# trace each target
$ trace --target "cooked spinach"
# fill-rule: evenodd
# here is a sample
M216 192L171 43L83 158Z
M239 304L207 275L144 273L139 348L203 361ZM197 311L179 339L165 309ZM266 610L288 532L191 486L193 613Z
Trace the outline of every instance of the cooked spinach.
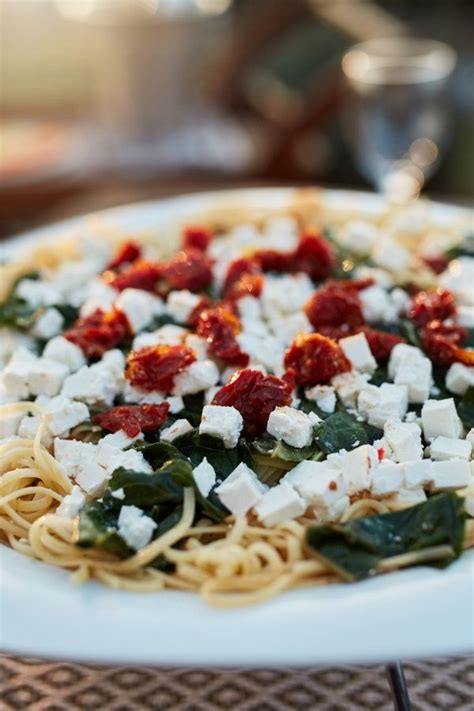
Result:
M336 412L315 428L315 439L318 446L326 455L338 452L340 449L350 450L358 446L369 443L369 434L368 430L362 423L358 422L349 414L344 412Z
M237 447L229 449L225 448L222 440L205 434L200 435L197 429L194 431L175 439L174 442L175 447L179 449L181 453L188 457L194 467L201 463L205 457L214 468L219 478L225 478L236 468L241 461L251 465L252 461L250 449L246 441L242 438L238 443Z
M457 404L457 408L458 414L462 421L464 425L467 429L474 427L474 386L471 386L462 397Z
M125 542L117 532L119 509L114 505L114 501L104 501L96 500L87 505L79 514L79 519L75 537L75 543L82 547L95 547L120 556L124 557L132 553Z
M200 424L204 402L204 392L200 392L193 395L188 395L183 397L184 405L184 409L178 413L178 417L187 419L195 428Z
M316 402L305 397L304 394L298 394L298 398L300 401L298 407L298 409L307 414L312 412L322 419L326 419L329 415L329 413L325 412L319 408Z
M272 460L277 459L287 462L297 463L309 459L318 459L322 456L322 452L315 443L306 447L296 448L268 436L262 436L251 441L251 446L257 453L271 458ZM268 461L269 466L275 463Z
M161 314L154 317L151 322L149 322L144 331L151 332L160 328L165 325L177 325L182 326L186 325L177 321L171 316L167 314Z
M177 459L167 461L157 470L153 474L141 473L120 468L114 471L110 480L110 490L123 489L125 495L124 502L128 505L135 505L141 508L152 506L156 504L176 504L181 503L183 496L182 478L188 474L192 477L192 469L189 462Z
M424 563L441 566L447 565L460 555L463 546L465 517L462 500L453 493L442 493L432 497L425 502L405 510L356 519L348 523L308 527L305 538L311 550L345 580L352 581L363 579L376 573Z
M24 300L15 295L14 290L12 290L5 300L0 305L0 326L4 326L15 327L24 330L31 328L44 309L42 308L34 309Z

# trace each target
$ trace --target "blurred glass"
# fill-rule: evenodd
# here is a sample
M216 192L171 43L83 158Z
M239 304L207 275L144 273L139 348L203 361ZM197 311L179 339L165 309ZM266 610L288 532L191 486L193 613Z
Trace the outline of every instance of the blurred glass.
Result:
M356 45L343 56L342 67L349 91L343 110L343 126L360 172L391 199L398 202L417 197L427 179L436 169L449 138L451 118L447 89L448 82L456 63L456 54L450 46L438 41L415 38L391 37L384 39L371 40Z

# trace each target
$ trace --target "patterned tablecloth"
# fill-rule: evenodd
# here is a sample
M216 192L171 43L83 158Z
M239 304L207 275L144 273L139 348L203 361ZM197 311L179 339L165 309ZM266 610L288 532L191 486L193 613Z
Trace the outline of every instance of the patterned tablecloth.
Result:
M41 660L0 655L0 668L2 677L1 708L26 711L220 711L225 708L234 711L300 711L304 709L322 711L387 711L393 708L388 684L383 666L358 667L348 666L294 670L289 668L221 670L217 669L130 667L106 667L78 664L45 662ZM414 711L471 711L474 707L474 661L468 658L458 658L408 664L404 666Z

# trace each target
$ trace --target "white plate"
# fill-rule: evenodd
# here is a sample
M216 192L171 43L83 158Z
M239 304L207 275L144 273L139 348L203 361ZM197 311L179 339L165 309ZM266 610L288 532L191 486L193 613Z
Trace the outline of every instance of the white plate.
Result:
M111 590L93 582L79 588L70 583L68 573L22 556L4 546L1 551L2 570L0 596L0 640L4 651L24 655L98 662L173 665L297 665L382 662L388 660L470 653L474 651L473 594L474 551L469 551L447 569L417 568L379 577L356 584L308 588L290 592L258 606L234 610L218 610L207 607L193 594L170 591L146 595ZM279 207L288 204L293 191L286 189L262 189L200 194L109 210L103 216L126 229L144 229L167 222L170 218L192 216L219 202ZM377 196L341 191L328 191L327 198L334 205L379 210L383 205ZM31 241L60 234L78 226L81 221L73 220L17 238L1 250L6 254ZM441 221L460 214L457 208L435 205L433 211Z

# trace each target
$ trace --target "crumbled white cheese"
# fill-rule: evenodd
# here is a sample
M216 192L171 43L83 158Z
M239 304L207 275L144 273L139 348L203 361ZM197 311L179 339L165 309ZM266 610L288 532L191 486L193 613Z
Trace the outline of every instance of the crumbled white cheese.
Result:
M279 440L282 440L291 446L298 448L309 446L311 444L313 436L313 425L310 418L304 413L291 407L285 406L277 407L270 414L267 425L267 432Z
M48 340L59 334L63 328L64 322L64 318L56 308L52 307L45 310L35 323L32 329L31 333L36 337L43 340Z
M145 515L141 509L133 505L129 506L126 505L121 508L118 520L118 534L122 537L129 547L136 551L145 547L151 540L153 533L157 526L156 522L150 517Z
M216 482L216 473L213 466L208 461L206 457L204 457L200 464L193 469L193 478L202 496L207 497L214 486Z
M200 302L201 298L200 296L189 291L190 290L182 289L184 290L172 291L170 292L167 299L166 310L177 322L186 323L192 312Z
M176 376L174 380L173 395L182 396L194 394L213 386L219 381L219 371L215 363L210 360L199 360L194 362Z
M456 298L456 301L464 305L474 305L474 291L473 287L474 281L474 258L465 256L457 259L451 260L446 271L441 274L438 282L440 287L450 290Z
M390 323L397 319L397 311L394 307L387 291L381 286L374 284L358 292L363 314L367 322L372 323L381 321Z
M464 395L468 388L474 386L474 367L468 367L460 363L453 363L447 372L446 377L446 388L455 394Z
M214 437L222 439L225 448L232 448L237 445L243 426L243 420L239 411L233 407L206 405L203 409L201 422L199 428L199 434L207 434Z
M170 396L166 398L166 401L169 405L169 412L172 414L176 414L184 409L184 402L182 396Z
M378 467L373 468L372 473L371 491L374 496L385 496L396 493L402 488L404 481L404 471L402 465L387 460L383 460Z
M357 410L370 424L381 429L388 419L400 420L404 418L408 405L408 391L406 386L393 385L388 383L383 383L380 387L374 386L368 386L359 393L357 404Z
M177 325L171 324L167 324L154 331L142 333L138 335L134 338L132 346L133 350L139 350L145 347L154 346L163 344L172 345L181 345L188 331L187 329Z
M43 352L43 356L48 359L59 362L68 367L69 372L74 372L86 364L86 360L81 349L79 347L62 336L56 336L47 343Z
M360 333L355 335L346 337L339 340L339 344L345 355L351 363L354 369L360 372L373 373L377 367L377 363L371 352L367 339L364 333Z
M431 442L430 449L430 455L432 459L441 461L455 459L457 458L469 461L471 457L472 445L469 440L458 439L442 436L438 436Z
M123 354L117 350L106 352L101 361L89 366L84 366L79 370L65 379L62 390L62 394L90 405L99 404L112 405L115 396L121 393L125 383L124 373L125 361Z
M17 434L20 423L23 417L23 414L8 414L0 413L0 440L10 437Z
M431 468L431 475L432 477L431 486L434 491L442 490L451 488L456 489L464 487L468 485L470 479L471 473L470 467L467 461L460 459L452 459L444 461L433 461Z
M83 303L80 308L80 316L84 317L89 315L98 309L103 311L107 311L111 309L119 294L118 290L107 284L101 279L93 279L89 286Z
M334 376L331 380L331 385L334 387L338 397L345 407L353 407L356 405L358 396L361 391L368 387L368 381L370 377L368 374L361 374L356 371L350 371Z
M322 412L329 414L334 412L336 405L336 399L335 390L333 386L318 385L305 390L305 397L310 400L314 401Z
M284 521L293 519L304 514L307 507L305 501L296 491L293 487L286 483L281 483L266 492L254 508L258 517L263 524L268 527L274 526Z
M85 503L85 497L79 486L76 485L72 487L70 494L66 495L57 508L55 512L59 516L70 519L74 519L83 507Z
M352 219L345 223L338 232L337 238L341 245L342 245L352 252L362 255L370 253L378 237L379 233L377 228L373 223L357 219Z
M422 403L429 397L432 384L432 364L429 358L424 357L414 361L402 360L397 369L394 380L395 385L405 385L408 389L408 397L410 403Z
M20 280L17 285L15 292L17 296L25 301L34 309L44 306L50 306L62 303L62 297L60 292L52 285L45 281L25 278Z
M126 317L132 333L138 333L150 323L154 316L162 313L164 308L162 300L158 297L142 289L126 288L119 295L115 302L115 308L123 313Z
M402 423L398 421L388 420L384 426L384 438L387 442L394 456L395 462L403 462L422 459L423 453L423 447L421 441L421 428L415 423Z
M462 434L463 430L462 422L458 416L455 404L452 398L440 400L428 400L424 403L421 414L422 424L425 439L429 441L435 437L442 436L457 438Z
M215 492L221 501L229 510L234 515L240 516L245 514L261 500L267 488L258 479L256 475L246 464L242 462L233 471L215 490Z
M179 437L192 431L193 427L187 419L178 419L170 426L162 430L160 436L160 441L171 442L178 437Z
M403 271L408 268L411 260L411 254L402 245L387 235L383 237L381 236L375 243L372 252L372 258L376 265L396 273Z
M370 490L372 478L372 473L379 463L377 450L372 445L363 445L348 452L341 450L338 454L329 455L328 459L331 465L338 466L342 469L343 478L349 495L365 490Z
M189 334L185 336L184 342L185 346L193 350L197 360L207 360L209 356L208 353L208 345L206 339L203 338L195 334Z

